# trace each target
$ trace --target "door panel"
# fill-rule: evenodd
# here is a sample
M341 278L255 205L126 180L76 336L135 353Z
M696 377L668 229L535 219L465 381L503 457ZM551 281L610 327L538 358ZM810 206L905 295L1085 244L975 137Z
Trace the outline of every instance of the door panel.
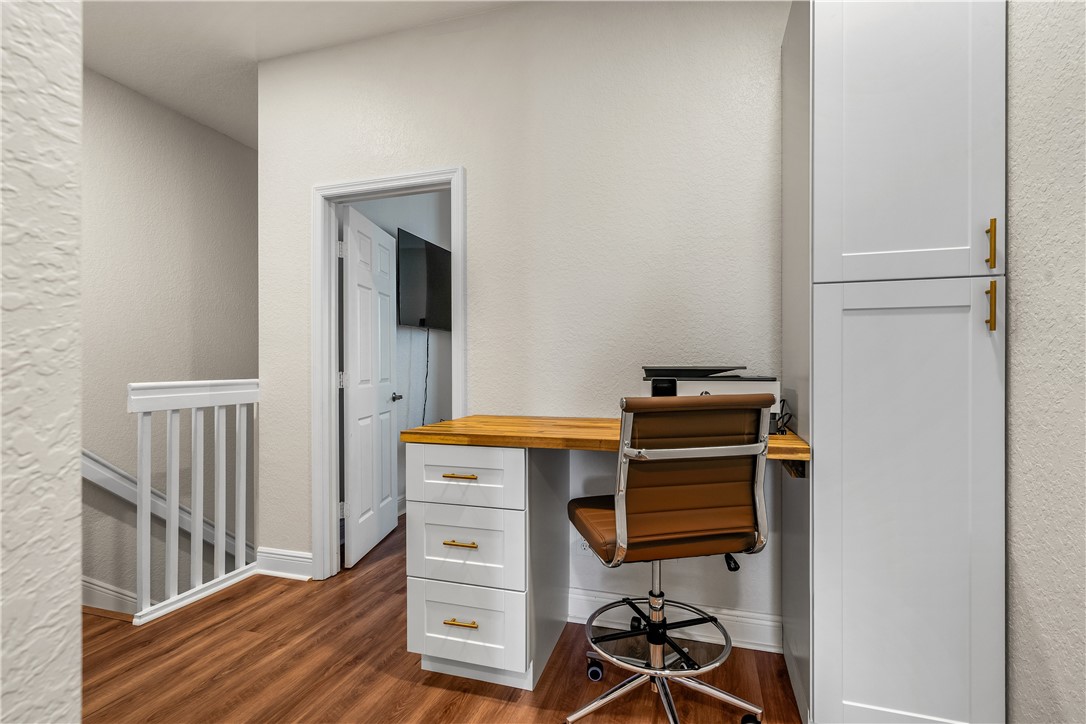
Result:
M1005 125L1005 5L1001 2L828 2L814 4L813 160L814 278L816 282L995 275L1004 273ZM996 267L989 269L989 219L996 218Z
M397 515L393 461L396 453L392 411L395 376L395 328L392 316L396 280L393 265L395 243L393 238L352 208L347 207L344 222L344 316L343 325L346 378L344 392L344 488L347 511L344 528L345 568L353 565L395 527Z
M816 721L881 721L888 716L903 720L997 721L1003 719L1004 657L1004 382L1003 277L816 285L814 293L814 397L813 442L818 455L812 484L816 654L814 706ZM990 282L996 283L996 331L988 330Z

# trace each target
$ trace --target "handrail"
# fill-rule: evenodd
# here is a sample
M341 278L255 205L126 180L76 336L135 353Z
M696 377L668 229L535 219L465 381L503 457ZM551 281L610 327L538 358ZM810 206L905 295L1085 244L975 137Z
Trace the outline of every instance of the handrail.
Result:
M128 412L150 412L255 403L260 401L259 379L237 379L232 380L188 381L133 383L128 384Z

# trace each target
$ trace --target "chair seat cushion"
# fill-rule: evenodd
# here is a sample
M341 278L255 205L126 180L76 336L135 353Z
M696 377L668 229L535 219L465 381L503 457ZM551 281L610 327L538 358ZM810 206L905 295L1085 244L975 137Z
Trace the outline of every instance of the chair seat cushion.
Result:
M749 524L747 516L736 517L728 508L706 508L695 510L678 510L628 515L628 549L623 562L635 562L736 553L750 549L755 544L756 535ZM607 495L573 499L568 502L568 513L570 520L595 553L605 561L613 561L617 539L614 496Z

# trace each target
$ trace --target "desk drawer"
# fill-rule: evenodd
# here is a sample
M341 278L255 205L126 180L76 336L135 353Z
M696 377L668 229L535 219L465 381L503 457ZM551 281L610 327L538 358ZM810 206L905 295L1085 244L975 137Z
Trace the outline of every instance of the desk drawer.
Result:
M525 506L525 463L526 454L524 449L428 444L408 444L406 464L407 499L413 501L523 510Z
M527 617L525 593L421 579L409 576L407 592L408 614L407 649L415 653L516 672L524 672L527 668Z
M409 576L525 591L526 525L525 511L438 504L411 501L407 503L407 572Z

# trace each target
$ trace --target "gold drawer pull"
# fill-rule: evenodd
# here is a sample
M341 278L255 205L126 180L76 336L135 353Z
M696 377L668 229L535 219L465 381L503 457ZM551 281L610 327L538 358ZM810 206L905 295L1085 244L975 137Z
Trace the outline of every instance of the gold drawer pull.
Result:
M989 227L985 232L989 238L989 256L985 260L990 269L994 269L996 265L997 233L997 218L990 218Z
M996 281L992 280L989 285L989 289L984 292L988 296L989 314L989 318L985 320L988 331L996 331L997 325L996 321L997 303L997 297L996 293L997 285Z
M464 548L473 549L478 549L478 544L473 541L469 543L461 542L454 540L446 540L442 542L444 546Z
M459 621L455 618L444 620L443 623L445 625L473 629L478 629L479 625L474 620L470 622L463 622Z
M477 480L479 476L473 474L446 473L441 477L449 479Z

